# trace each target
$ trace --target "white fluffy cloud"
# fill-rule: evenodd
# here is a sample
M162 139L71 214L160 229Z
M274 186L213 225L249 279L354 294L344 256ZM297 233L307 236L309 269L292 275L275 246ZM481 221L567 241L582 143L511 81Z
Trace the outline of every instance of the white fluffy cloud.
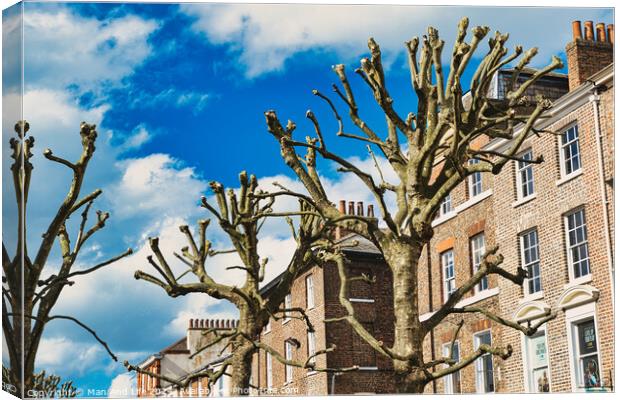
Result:
M76 373L81 376L87 371L92 370L101 366L101 360L104 350L99 344L90 342L89 343L75 342L63 337L42 338L37 356L37 364L38 368L44 369L50 374L56 374L65 377Z
M206 189L206 183L198 178L193 168L182 166L181 162L166 154L159 153L140 158L124 160L118 163L123 172L121 180L110 188L111 197L116 213L121 216L148 214L162 218L172 214L184 216L195 211L197 201Z
M134 374L130 373L124 373L116 376L112 381L108 390L108 397L113 398L125 398L134 397L134 391L138 389L136 389L136 378Z
M542 49L536 63L547 64L551 55L561 51L571 36L570 20L574 19L595 18L605 13L602 9L539 9L533 14L529 8L504 9L492 7L438 7L370 5L237 4L183 4L182 11L197 18L192 29L205 35L211 43L228 45L233 52L237 52L249 78L265 73L282 69L287 59L300 52L311 50L325 50L337 52L344 62L349 62L361 54L366 53L365 40L372 35L381 44L389 64L398 52L404 51L403 42L411 37L425 35L427 26L431 24L439 29L448 50L454 39L458 20L464 16L470 17L471 25L489 25L492 29L511 33L515 44L521 44L527 47L538 46Z
M144 124L141 124L134 128L134 129L129 137L125 141L122 146L126 149L135 149L140 147L151 140L153 136L149 131Z
M64 8L59 8L52 11L33 10L29 8L24 15L25 58L27 62L24 68L28 78L26 82L28 86L55 88L62 88L69 84L77 85L84 90L97 90L103 85L117 85L122 78L128 75L150 55L152 50L147 40L150 34L156 30L158 26L156 22L132 15L104 21L80 16Z

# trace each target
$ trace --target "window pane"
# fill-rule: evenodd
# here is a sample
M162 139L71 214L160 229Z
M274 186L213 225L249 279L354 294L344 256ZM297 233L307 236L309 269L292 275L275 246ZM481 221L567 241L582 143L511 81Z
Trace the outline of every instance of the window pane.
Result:
M587 236L585 216L585 211L582 209L566 216L567 221L569 253L570 260L569 261L572 265L574 277L576 278L590 274L589 258L587 242Z
M313 308L315 304L314 303L314 292L313 277L314 276L310 275L306 277L306 294L307 308Z
M523 257L522 263L523 263L522 267L528 271L527 286L527 293L530 294L538 292L543 289L542 288L540 273L539 247L537 230L533 230L526 233L521 236L522 253Z
M517 180L518 180L517 185L519 192L518 196L522 198L534 194L533 173L533 165L525 160L532 160L532 150L527 151L519 157L523 160L518 161Z
M577 126L573 126L562 134L561 142L562 152L561 150L562 161L564 165L564 173L569 174L578 170L581 168L579 146L578 130Z
M474 273L478 270L481 264L485 251L485 247L484 234L479 234L471 239L472 264ZM488 279L486 275L477 285L477 290L479 291L488 289Z
M600 387L601 385L598 359L598 355L591 355L593 356L583 357L581 366L583 373L584 386L587 388Z
M469 186L469 196L474 197L482 193L482 176L481 172L475 172L469 176L468 180ZM475 159L471 159L468 164L472 165L479 164L481 160Z
M455 282L454 267L454 254L452 250L442 253L441 258L444 282L444 298L447 299L449 295L453 293L456 288Z
M593 319L588 321L584 322L577 325L578 331L579 342L579 346L580 354L584 355L585 354L596 352L597 350L596 333Z
M461 393L460 380L460 372L456 372L448 375L444 378L444 392L447 394ZM455 341L452 351L452 359L456 362L460 362L460 354L459 343ZM443 357L450 357L450 343L443 345Z
M451 195L449 193L441 202L439 214L443 215L452 211Z

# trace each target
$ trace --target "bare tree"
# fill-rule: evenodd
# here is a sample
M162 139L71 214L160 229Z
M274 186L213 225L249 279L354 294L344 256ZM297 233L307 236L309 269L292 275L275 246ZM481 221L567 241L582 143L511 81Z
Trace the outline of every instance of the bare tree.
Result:
M207 229L210 223L209 219L198 221L197 239L187 225L180 226L180 231L187 237L188 246L181 249L181 253L173 255L189 268L176 276L160 249L158 238L150 238L149 243L154 256L148 256L148 261L157 273L157 277L139 270L135 274L136 279L144 280L161 287L171 298L192 293L202 293L217 299L223 299L233 304L239 312L239 321L226 329L206 329L202 334L213 336L205 345L191 354L191 358L216 345L221 347L220 354L227 350L231 355L216 369L203 369L192 373L181 379L154 373L125 362L127 369L160 379L182 389L188 386L195 379L206 378L210 386L224 375L231 376L231 395L249 395L252 358L260 349L271 354L283 364L319 371L336 371L317 366L315 360L318 355L333 351L334 347L318 350L303 362L288 360L275 349L260 341L260 335L271 318L278 320L285 316L304 320L309 331L315 330L302 308L282 308L285 296L290 292L292 282L307 266L328 261L327 253L321 251L322 247L331 246L329 226L323 223L323 216L308 205L309 197L297 194L301 208L297 211L276 212L273 208L276 198L289 195L290 191L276 183L281 190L269 192L259 189L257 179L242 172L239 177L240 191L226 190L219 182L210 182L218 206L211 205L204 196L201 203L213 216L232 244L232 249L215 250L207 237ZM267 292L261 290L268 259L260 257L258 249L260 229L268 218L286 218L296 243L296 248L284 272L280 275L274 287ZM226 270L243 270L243 282L238 286L219 283L211 275L206 264L208 259L225 253L237 253L243 265L228 266ZM191 273L197 281L183 283L182 278ZM292 217L300 217L299 227L295 227ZM356 369L352 367L343 370Z
M74 387L72 381L65 381L61 383L62 378L56 375L47 375L45 369L34 375L33 384L32 388L28 397L37 398L73 398L77 396L78 392L77 388ZM10 373L8 369L3 366L2 371L2 376L3 382L10 382Z
M3 285L3 331L7 346L10 364L7 375L11 384L16 386L16 393L23 395L41 383L41 375L35 375L35 363L40 342L47 324L53 320L71 321L89 332L108 352L112 359L118 361L105 342L89 327L74 317L62 315L50 315L65 286L73 286L75 277L92 273L132 253L131 248L121 254L87 269L74 270L73 267L83 246L94 234L105 226L110 213L97 211L95 223L87 228L89 213L94 201L103 192L99 189L81 198L80 193L87 167L95 151L96 127L83 122L80 127L82 150L80 157L75 163L57 156L48 148L42 153L46 159L67 166L74 173L68 192L46 230L33 261L30 257L26 241L26 209L33 166L30 161L35 138L25 136L29 129L29 123L22 121L14 126L19 139L11 138L10 145L14 161L11 168L16 197L18 216L17 243L14 257L10 257L4 242L2 247ZM57 239L62 259L58 273L45 276L45 270L53 245ZM69 218L81 209L81 222L72 248L67 225Z
M412 86L418 100L416 112L403 117L396 111L386 83L379 45L372 38L367 42L371 57L361 59L361 67L355 70L372 92L374 99L385 115L387 132L385 140L361 115L343 64L332 67L342 86L333 85L334 91L346 107L351 121L361 133L347 133L337 108L329 97L315 90L314 94L327 103L338 124L336 135L364 143L373 157L376 149L385 157L398 179L397 183L386 182L378 164L380 182L341 156L329 150L315 115L309 110L306 117L313 123L315 136L300 142L292 136L296 126L291 120L283 127L273 110L265 113L268 130L279 142L283 159L301 181L312 199L311 204L329 221L340 220L338 224L372 241L381 252L393 275L394 342L391 346L377 339L359 323L344 294L339 297L348 314L344 317L359 335L379 353L391 359L399 392L422 392L429 382L461 369L486 353L506 358L511 354L511 347L501 348L483 345L457 362L450 356L427 361L423 352L423 339L450 314L476 313L532 336L541 324L554 317L551 313L532 326L523 326L479 307L456 307L459 300L486 276L496 274L518 285L522 284L528 273L520 267L515 274L501 268L502 257L495 247L487 251L478 270L427 320L420 321L418 290L418 265L423 249L433 236L432 221L442 201L450 192L474 173L498 174L510 160L519 160L518 153L528 135L539 133L535 126L551 102L539 96L531 106L525 93L536 81L549 72L563 66L556 56L548 66L536 72L517 86L518 78L537 52L536 47L525 52L518 45L510 56L505 45L509 35L497 32L489 40L489 49L475 70L469 87L468 102L464 102L461 79L477 48L489 31L488 27L473 27L471 42L466 42L468 18L460 20L448 72L445 77L442 61L443 40L439 38L437 30L431 27L421 41L416 37L406 43ZM314 161L317 155L339 165L341 172L354 174L371 192L380 210L381 227L368 219L342 220L342 215L327 196ZM504 101L497 101L487 98L494 74L513 61L517 63ZM500 152L472 146L480 138L510 140L507 150ZM391 192L396 198L396 210L388 209L386 197ZM304 162L297 149L304 149L312 162ZM341 267L342 286L345 291L348 278ZM543 159L538 158L524 162L539 163ZM446 367L436 371L438 364Z

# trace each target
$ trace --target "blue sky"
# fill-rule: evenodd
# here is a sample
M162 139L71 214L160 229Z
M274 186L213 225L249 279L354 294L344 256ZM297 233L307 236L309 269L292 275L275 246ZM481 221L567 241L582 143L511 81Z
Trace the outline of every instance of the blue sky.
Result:
M362 115L381 132L382 117L369 92L352 72L367 51L366 40L372 34L383 47L390 89L398 111L404 114L416 108L404 56L404 40L424 34L427 25L436 25L450 50L457 21L467 14L472 23L511 33L510 45L540 46L534 66L546 65L553 54L561 55L571 36L570 22L575 19L614 22L612 9L529 8L260 5L25 3L24 111L36 140L29 215L29 244L33 249L69 184L69 174L40 155L47 146L56 154L74 158L80 153L78 130L80 120L97 123L100 134L95 158L90 166L84 193L100 186L105 192L95 206L112 214L105 229L96 236L77 263L83 268L133 247L137 254L91 276L83 277L64 293L56 312L75 315L94 328L124 360L139 361L181 337L189 317L230 317L234 309L201 295L171 300L159 289L131 278L137 268L147 269L145 241L148 236L160 236L164 251L169 253L185 245L177 225L206 217L197 204L201 194L207 194L208 181L215 179L235 188L238 172L245 169L257 175L265 187L275 180L294 188L300 187L281 161L277 144L265 129L263 111L276 108L281 119L295 120L300 136L313 129L303 115L311 107L320 120L331 147L361 164L371 166L363 146L333 137L336 127L327 106L310 93L316 88L329 95L336 78L329 66L342 62L348 66ZM112 363L88 335L68 323L54 322L48 326L37 366L71 379L82 389L106 389L132 383L119 364ZM18 65L11 55L11 38L15 39L17 13L6 9L3 16L4 51L3 114L3 142L7 143L15 110ZM269 275L274 277L285 263L291 243L286 226L273 221L265 229L261 247L262 255L271 258ZM329 163L321 165L332 199L371 200L352 177L338 175ZM11 186L3 179L3 238L10 246L14 223ZM231 283L238 277L223 269L234 259L222 257L211 264L214 276ZM3 146L3 178L8 174L7 146ZM51 255L48 273L58 266L58 253ZM224 242L221 232L211 232L215 242Z

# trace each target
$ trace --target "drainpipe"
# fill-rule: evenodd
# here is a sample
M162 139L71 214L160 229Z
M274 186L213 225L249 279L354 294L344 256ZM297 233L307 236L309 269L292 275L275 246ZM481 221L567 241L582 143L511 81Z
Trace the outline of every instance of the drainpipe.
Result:
M606 192L605 181L604 160L602 140L600 116L599 111L599 105L600 101L599 90L600 86L593 83L592 94L589 99L593 106L595 129L599 176L600 192L603 209L604 228L608 266L611 280L610 283L612 298L614 298L614 282L615 273L613 261L613 254L610 233L610 227L608 207L608 200ZM612 311L615 307L612 300Z
M429 303L429 311L433 312L433 305L432 301L433 297L432 276L432 263L431 265L432 258L431 254L430 241L426 243L427 267L428 283L429 295L428 299ZM435 358L435 344L434 329L431 329L430 333L431 355L431 359L434 360ZM433 393L437 393L437 384L435 379L432 382ZM435 365L432 368L433 373L435 370Z
M337 376L342 374L342 372L332 372L331 378L331 382L330 395L335 395L335 386L336 376Z

